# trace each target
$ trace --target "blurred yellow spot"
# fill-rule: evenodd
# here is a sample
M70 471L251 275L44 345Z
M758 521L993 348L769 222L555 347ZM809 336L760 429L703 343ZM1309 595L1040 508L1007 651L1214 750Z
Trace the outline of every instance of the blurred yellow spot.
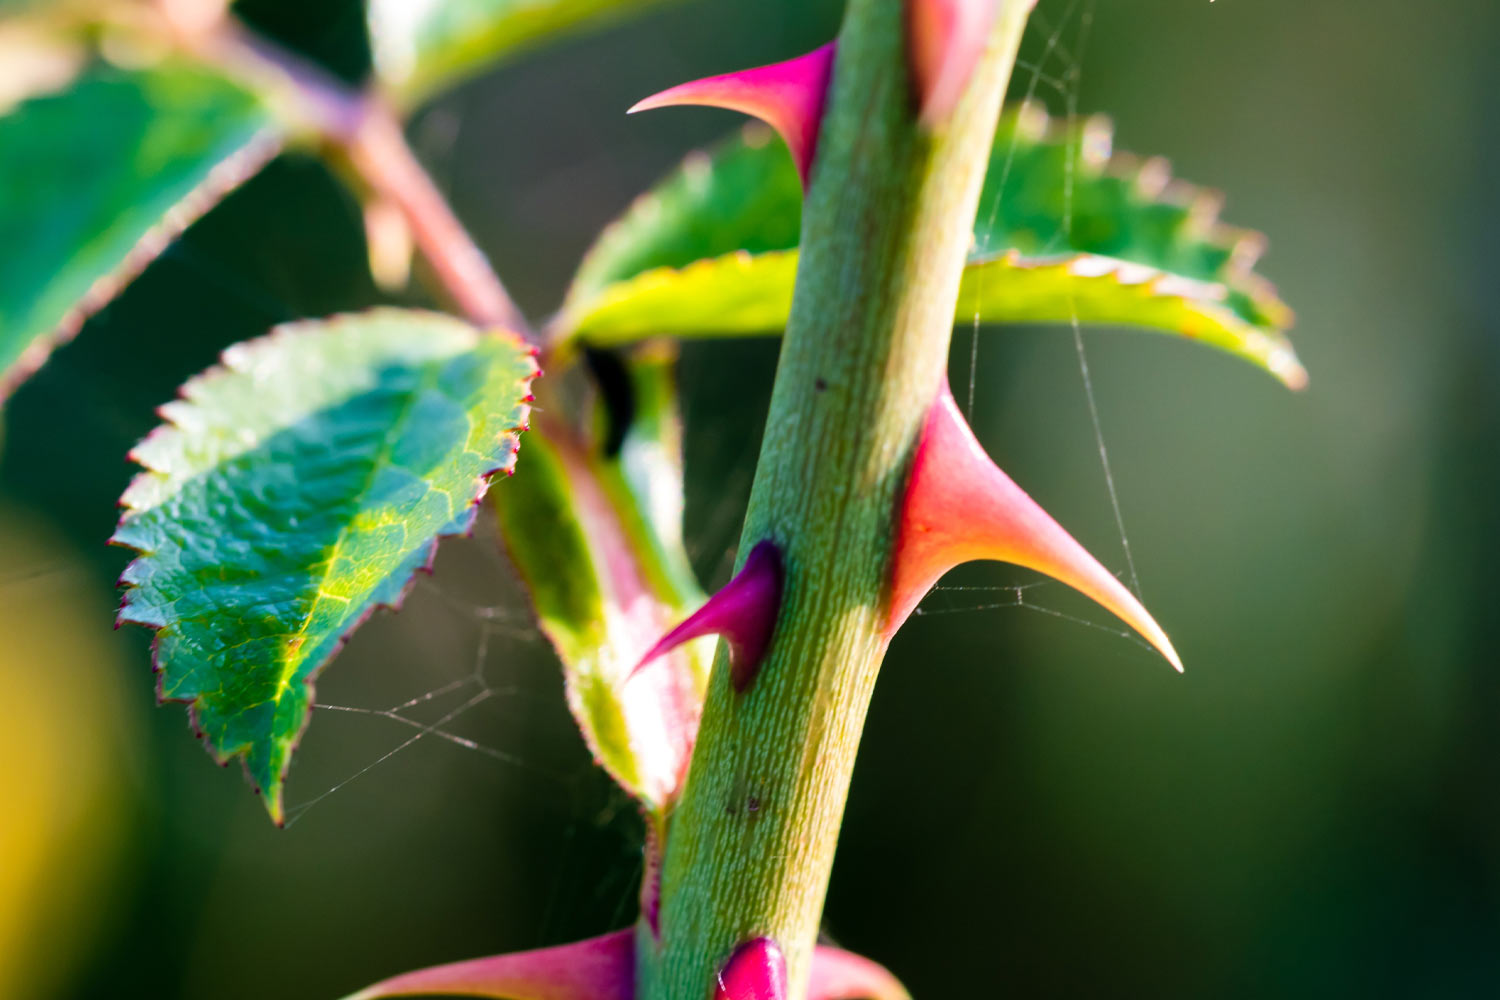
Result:
M0 997L47 997L65 992L67 974L82 963L100 920L109 910L111 876L122 859L119 849L129 825L122 786L128 777L129 745L124 738L120 685L126 678L110 623L110 595L71 550L13 512L0 508L0 804Z

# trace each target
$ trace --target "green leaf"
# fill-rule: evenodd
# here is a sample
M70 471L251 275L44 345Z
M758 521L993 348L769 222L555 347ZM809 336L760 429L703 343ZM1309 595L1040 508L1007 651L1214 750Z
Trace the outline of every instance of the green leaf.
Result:
M992 323L1103 323L1135 326L1189 336L1247 359L1296 388L1307 378L1283 330L1293 321L1290 312L1253 268L1263 244L1259 236L1217 222L1217 196L1171 178L1161 160L1142 161L1111 151L1109 123L1092 117L1069 129L1031 104L1007 112L999 125L956 318ZM780 331L790 310L802 195L786 152L749 132L707 154L696 154L606 231L582 265L551 333L557 346L565 351L572 341L612 346L655 335L730 336Z
M689 153L678 169L652 190L639 197L623 217L606 228L584 259L569 289L565 313L578 312L620 283L653 270L685 267L700 260L739 253L745 256L795 248L799 242L802 184L789 153L771 130L757 122L744 127L733 137L712 150Z
M250 93L202 68L165 64L135 73L97 66L59 94L27 101L0 119L0 241L7 251L0 259L0 398L37 368L57 344L76 333L86 318L108 301L182 230L271 157L278 147L266 108Z
M378 606L396 607L414 572L428 565L439 538L465 531L492 475L510 469L529 410L529 385L537 370L533 352L509 334L485 334L449 316L381 309L367 314L291 324L226 351L222 364L187 382L180 398L161 409L165 421L131 455L144 468L121 499L126 512L112 541L139 552L121 579L127 588L119 620L153 627L160 698L190 702L194 723L219 761L243 754L248 774L278 823L283 817L283 781L294 745L309 719L313 679L356 626Z
M386 89L408 104L415 103L503 58L514 55L558 35L623 17L662 0L368 0L367 19L376 71Z
M595 432L587 435L551 416L541 420L529 438L522 474L496 500L498 520L508 553L530 593L541 625L562 660L569 705L591 751L607 772L659 816L675 798L689 760L713 652L712 642L691 644L629 677L648 647L704 601L682 545L682 481L680 427L671 368L676 357L667 345L653 344L623 363L612 356L593 360L607 391Z

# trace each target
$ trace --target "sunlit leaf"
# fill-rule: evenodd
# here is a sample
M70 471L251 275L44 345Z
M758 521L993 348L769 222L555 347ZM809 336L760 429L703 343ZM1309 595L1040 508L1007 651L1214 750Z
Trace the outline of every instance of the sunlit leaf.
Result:
M100 66L60 93L24 102L0 119L0 289L0 397L39 366L56 344L76 333L86 318L112 297L192 221L265 162L278 146L267 111L255 96L204 69L169 64L132 73Z
M593 754L617 781L651 808L661 810L673 800L683 777L696 731L713 645L692 643L629 678L645 652L669 628L704 600L683 550L681 445L670 351L654 344L624 363L612 357L595 361L604 394L596 432L584 434L554 418L542 418L529 438L522 473L495 501L507 550L530 593L542 627L563 661L569 705Z
M569 290L564 315L578 313L619 283L652 270L681 268L700 260L741 252L752 254L795 248L799 240L802 186L790 156L767 127L755 122L712 150L692 152L670 176L636 200L625 215L605 229L583 261Z
M140 553L121 579L127 589L119 620L154 627L161 698L189 702L194 724L218 760L243 755L248 773L277 821L283 817L283 782L290 756L310 713L312 680L350 633L377 606L396 606L415 571L429 564L438 538L465 531L492 475L510 469L528 412L529 386L537 368L531 351L510 334L484 334L457 320L428 313L382 310L362 315L291 324L226 351L222 364L187 382L180 398L161 409L165 422L132 453L144 468L121 499L125 513L113 540Z
M376 70L387 89L407 102L415 102L452 83L483 70L487 65L568 32L599 25L658 3L663 0L368 0L367 18Z
M1307 378L1284 332L1293 318L1269 284L1252 269L1262 247L1261 237L1217 222L1218 197L1171 178L1162 160L1141 161L1111 151L1108 121L1093 117L1068 128L1032 105L1008 111L997 132L956 319L995 323L1096 323L1134 326L1189 336L1250 360L1295 388ZM574 341L609 346L655 335L726 336L779 332L790 310L802 200L796 173L785 151L751 130L711 152L692 155L677 172L637 202L588 254L553 328L554 343L565 351Z

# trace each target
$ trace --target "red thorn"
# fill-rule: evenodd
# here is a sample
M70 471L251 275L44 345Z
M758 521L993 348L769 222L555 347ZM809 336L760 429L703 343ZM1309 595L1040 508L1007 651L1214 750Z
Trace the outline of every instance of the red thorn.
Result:
M632 671L632 677L650 662L688 641L711 634L719 634L729 646L731 678L736 691L743 693L754 680L774 630L781 601L783 570L779 549L771 541L762 541L753 548L739 573L692 615L670 631L650 649Z
M892 597L885 638L892 636L935 582L952 567L976 559L1000 560L1037 570L1080 591L1126 622L1155 647L1180 672L1183 667L1167 636L1130 592L988 458L959 411L945 380L931 409L918 446L906 492L894 555Z
M610 934L565 945L448 964L396 976L362 990L346 1000L364 1000L400 996L456 995L523 1000L633 1000L635 992L635 946L633 930L628 928Z
M907 0L908 34L911 68L919 99L921 122L929 127L940 122L950 114L961 96L987 44L1000 0Z
M768 937L761 937L740 945L719 973L713 1000L785 1000L788 993L788 975L785 957L776 942Z
M818 946L812 958L807 1000L909 1000L909 995L899 980L881 965L861 956L832 947Z
M779 63L684 83L642 100L629 109L630 113L669 106L698 105L717 107L741 112L762 119L778 132L791 152L805 187L815 152L835 51L835 43L831 42L805 55Z

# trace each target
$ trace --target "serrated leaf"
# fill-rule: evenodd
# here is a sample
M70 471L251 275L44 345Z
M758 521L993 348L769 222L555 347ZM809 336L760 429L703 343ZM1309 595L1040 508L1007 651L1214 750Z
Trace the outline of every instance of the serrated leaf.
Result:
M999 125L956 318L992 323L1079 321L1128 325L1182 334L1251 360L1296 388L1306 377L1284 332L1293 317L1268 283L1252 269L1263 243L1259 236L1217 222L1218 197L1170 178L1161 160L1143 161L1111 152L1108 121L1093 117L1067 129L1033 105L1009 110ZM708 154L696 154L606 231L582 265L552 331L555 345L565 351L573 341L612 346L655 335L720 336L778 332L790 311L802 197L795 170L782 148L741 135Z
M499 523L509 556L527 586L542 628L562 660L569 705L591 751L607 772L650 809L661 815L674 799L685 773L696 731L712 653L711 644L687 646L629 678L651 644L704 600L683 550L681 446L672 369L674 354L661 345L650 345L600 380L615 397L595 433L587 435L553 418L540 421L528 441L523 473L495 502Z
M61 93L24 102L0 120L0 243L7 251L0 259L0 398L35 369L59 342L75 334L87 317L109 300L182 230L271 157L278 146L268 111L255 96L205 69L174 64L138 71L94 67Z
M386 89L408 104L416 102L500 60L559 35L626 16L663 0L368 0L367 19L376 71Z
M277 821L283 817L283 782L292 750L310 715L313 677L375 607L397 605L414 572L430 563L438 538L466 531L491 475L510 469L529 411L529 383L537 371L532 351L510 334L486 334L448 316L399 310L289 324L225 351L222 364L187 382L179 399L161 408L165 422L131 454L144 468L121 499L125 512L113 541L140 553L121 577L126 590L119 620L156 628L155 656L161 699L189 702L194 723L219 761L243 754L247 772Z

